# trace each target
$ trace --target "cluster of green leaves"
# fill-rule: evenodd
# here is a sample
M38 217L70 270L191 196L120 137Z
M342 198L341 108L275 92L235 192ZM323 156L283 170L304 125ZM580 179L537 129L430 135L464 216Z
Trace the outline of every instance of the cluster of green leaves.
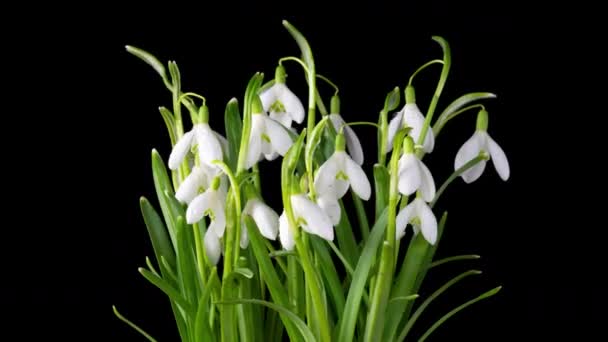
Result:
M181 341L281 341L285 336L294 341L389 341L406 339L415 323L429 305L449 288L463 279L481 273L473 269L458 275L423 300L417 295L428 271L448 262L477 259L476 255L457 256L433 262L438 243L432 246L420 234L412 236L407 245L404 259L397 259L399 245L388 243L386 230L391 215L395 215L389 199L391 178L382 153L373 168L375 211L371 220L358 196L352 196L356 219L350 218L341 199L342 214L339 224L335 228L336 244L304 233L296 251L289 252L278 249L276 244L264 239L250 216L240 217L234 196L227 200L227 233L225 261L219 270L205 262L200 252L200 238L207 231L204 220L194 226L185 222L185 207L175 199L175 188L181 179L179 172L169 173L160 155L152 150L152 171L160 213L145 197L140 200L141 209L154 251L154 260L146 259L146 266L139 269L140 274L169 298ZM252 181L259 190L259 176L256 171L238 170L241 146L247 139L252 96L272 83L262 85L263 75L256 72L247 86L241 115L236 98L229 101L226 107L224 121L229 146L226 167L236 171L236 179L232 180L231 188ZM161 113L167 126L172 144L183 134L181 111L182 104L191 112L197 112L194 103L182 96L179 71L175 62L169 62L169 77L162 63L145 51L128 46L129 51L151 65L161 76L166 86L174 94L173 112L161 107ZM335 132L325 118L308 130L308 141L304 148L305 130L285 157L284 163L293 163L302 175L314 165L305 165L302 156L308 155L315 165L319 165L333 153ZM445 108L432 128L436 136L450 119L458 115L473 101L494 97L492 93L472 93L460 97ZM419 340L424 340L445 321L460 310L499 291L497 287L453 309L421 333ZM386 115L398 107L400 100L400 88L396 88L387 95L378 124L381 129L386 127ZM295 29L290 29L303 52L308 69L314 69L308 43ZM247 229L250 243L248 249L240 250L234 239L239 229ZM152 342L152 337L113 309L116 315ZM322 100L315 89L313 101L323 116L327 114ZM446 226L447 213L442 214L439 225L439 241ZM458 169L441 187L432 205L458 173ZM434 109L445 80L442 72L439 91L430 107ZM386 272L390 273L390 281L384 287L376 285L385 279ZM444 54L449 60L449 46L441 39ZM379 151L384 151L384 137L379 133ZM315 300L313 290L320 290L321 303ZM355 236L355 229L361 232L359 242ZM390 260L382 255L394 255Z

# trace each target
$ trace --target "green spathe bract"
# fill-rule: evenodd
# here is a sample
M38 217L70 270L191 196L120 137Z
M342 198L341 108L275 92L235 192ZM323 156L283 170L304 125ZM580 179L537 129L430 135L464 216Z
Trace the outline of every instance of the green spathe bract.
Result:
M389 90L376 118L370 121L348 122L348 113L340 113L340 101L350 101L344 94L338 97L338 86L329 78L317 74L311 46L304 36L289 22L283 20L283 25L296 42L302 58L287 56L268 63L276 68L274 79L263 85L263 73L254 73L245 90L240 111L238 98L231 98L223 112L226 139L216 134L222 129L192 131L182 117L182 106L189 110L191 125L222 122L219 108L209 110L203 95L182 91L180 70L174 60L166 66L150 53L127 45L127 51L150 65L160 76L172 96L171 110L159 107L172 146L197 134L213 134L222 145L222 158L205 156L208 147L194 144L191 153L172 171L165 166L166 157L153 150L151 164L158 204L141 197L141 210L153 249L153 258L145 258L146 266L139 268L139 273L169 298L181 340L185 342L207 341L244 342L281 341L287 336L291 341L399 341L411 338L425 339L453 315L474 303L498 293L498 287L460 305L421 331L416 323L429 306L455 284L480 271L467 271L457 276L427 297L418 295L428 271L439 272L447 262L474 260L478 255L459 255L432 262L446 226L447 213L443 214L438 224L430 208L425 210L437 232L430 244L420 232L421 220L417 217L406 223L405 238L396 238L397 214L411 203L432 207L454 180L477 170L495 151L482 151L469 160L458 159L459 166L443 183L434 196L407 192L407 197L399 193L397 183L406 179L399 161L403 153L418 164L425 156L421 148L430 129L436 138L449 121L472 109L479 109L476 130L486 132L489 113L478 101L497 97L489 92L470 93L457 98L433 119L451 67L450 47L442 37L434 37L444 55L415 68L410 77L395 80L407 83ZM372 213L366 212L367 189L363 200L350 189L352 196L340 198L349 184L343 175L353 171L325 172L336 177L323 178L323 189L317 189L314 181L320 167L335 153L348 155L343 127L334 127L336 118L328 115L324 101L329 101L332 114L340 114L339 122L346 122L351 138L356 125L371 125L378 129L378 162L373 165ZM274 92L285 91L287 65L303 69L308 89L306 127L283 127L279 121L251 115L266 115L260 103L260 94L272 87ZM411 136L412 127L405 125L395 134L392 151L387 154L388 116L400 106L402 88L408 105L415 102L414 81L424 75L423 69L441 63L442 69L431 103L418 105L428 108L426 115L416 123L422 132L416 137ZM182 186L192 194L202 193L210 188L218 194L210 200L225 209L225 230L223 234L206 227L216 214L208 211L199 222L188 224L185 219L190 200L175 194L189 175L200 188ZM263 203L264 197L279 186L283 205L274 213L242 208L251 198ZM265 162L282 162L280 181L275 177L261 178L258 165ZM151 341L155 339L112 307L117 317ZM272 139L285 138L286 131L292 142L282 149L269 149ZM277 234L261 234L257 224L263 227L279 227L280 242L270 240ZM330 85L335 93L323 95L316 86L317 78ZM500 155L500 176L508 179L507 158ZM334 218L333 234L314 235L321 226L326 233L330 216ZM248 159L249 150L262 152L259 161ZM249 139L253 132L267 132L259 139ZM350 200L355 211L346 211ZM192 99L203 99L199 107ZM215 267L218 255L222 266ZM208 259L207 251L216 251Z

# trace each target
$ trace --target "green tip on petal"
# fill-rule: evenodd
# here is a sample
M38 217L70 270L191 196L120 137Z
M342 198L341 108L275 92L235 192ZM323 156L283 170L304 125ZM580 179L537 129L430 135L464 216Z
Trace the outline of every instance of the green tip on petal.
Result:
M488 113L485 109L481 109L478 114L477 118L476 129L479 130L483 131L487 131L488 125Z
M338 95L335 95L331 97L330 114L339 114L340 112L340 100Z
M416 103L415 92L414 87L410 85L408 85L405 89L406 104L412 104Z
M276 69L275 70L275 83L285 83L286 81L286 73L285 69L282 65L278 65Z
M208 108L204 103L199 109L198 117L199 121L199 123L208 123L209 119L209 110Z
M345 151L345 144L346 144L344 135L342 132L338 132L340 133L336 135L335 144L335 151Z
M413 140L410 136L406 136L403 142L403 153L409 154L414 153L415 148L415 144Z
M263 106L259 96L255 95L253 96L252 105L252 113L255 114L260 114L265 112L263 108Z
M244 185L244 189L245 197L249 200L258 198L258 195L253 184L248 182L245 182Z

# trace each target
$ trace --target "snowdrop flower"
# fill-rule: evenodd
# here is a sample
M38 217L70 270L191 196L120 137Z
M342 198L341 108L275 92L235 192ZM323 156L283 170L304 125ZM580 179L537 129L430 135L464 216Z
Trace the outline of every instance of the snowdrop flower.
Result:
M432 245L434 245L437 239L437 221L430 207L426 204L424 200L418 197L399 212L396 218L396 239L399 240L405 235L405 229L408 224L412 225L416 235L420 230L424 238Z
M215 177L210 187L204 192L193 199L188 207L186 214L186 219L187 223L192 224L198 222L205 216L210 216L211 222L208 228L209 230L213 230L218 238L222 237L224 233L226 225L225 208L226 193L221 191L220 186L221 181L219 177Z
M331 97L331 110L329 116L331 122L334 129L339 133L341 129L346 139L346 146L349 153L354 161L361 165L363 164L364 158L362 147L359 139L352 128L346 124L346 123L339 113L340 111L340 100L337 94Z
M415 95L413 86L408 85L406 88L406 103L402 110L395 115L389 123L388 130L388 137L387 152L392 151L394 137L400 128L411 127L410 135L418 142L421 133L425 118L415 103ZM428 128L423 145L423 150L427 153L433 152L434 147L434 135L430 127Z
M300 124L304 119L305 113L304 108L301 102L293 92L286 86L285 81L286 76L284 67L280 65L276 68L275 75L275 83L265 91L260 94L260 97L264 111L270 113L270 118L271 118L279 122L284 126L288 128L290 127L293 120Z
M411 137L407 136L404 141L403 146L404 153L399 160L398 170L398 188L400 193L407 196L416 192L417 190L421 192L422 198L427 202L431 202L435 196L436 188L431 172L422 161L418 159L414 152L414 143Z
M217 168L212 162L215 160L223 160L222 149L226 150L227 143L226 139L211 129L208 123L208 111L207 107L203 105L200 112L199 122L194 125L192 129L181 137L174 146L169 158L168 165L171 170L177 170L190 149L196 147L197 149L199 160L203 163L213 168Z
M510 177L510 167L506 155L502 149L490 136L487 132L488 120L488 112L483 108L478 114L476 130L472 137L467 140L459 150L456 155L454 166L455 170L457 170L469 161L475 158L482 152L489 154L495 168L501 179L505 181ZM466 183L470 183L478 179L484 171L486 164L486 160L482 160L460 175Z
M333 225L330 219L327 215L317 204L312 201L304 194L295 194L290 197L293 212L296 225L300 226L306 232L319 236L324 239L329 241L333 241L334 237ZM293 250L295 243L294 237L292 232L285 212L283 212L279 219L279 237L284 249L289 250Z
M251 216L259 229L261 234L266 238L271 240L275 240L278 234L279 228L279 216L275 211L258 198L251 198L247 203L243 211L243 216L247 215ZM246 248L248 244L248 237L246 227L243 225L241 229L241 237L240 244L241 248Z
M208 229L204 237L204 245L205 253L209 261L213 266L217 265L222 252L221 245L219 238L214 230Z
M334 193L330 192L326 192L317 197L316 201L318 206L323 210L330 219L333 225L337 225L340 221L341 213L341 209L338 201Z
M343 197L350 185L353 191L361 198L365 200L369 200L371 193L371 185L365 173L359 164L353 161L349 155L344 151L345 143L345 139L343 134L336 135L336 145L334 154L317 170L314 182L315 190L321 195L331 192L335 195L336 199Z
M246 168L250 168L262 158L266 156L266 159L271 160L275 158L277 153L283 157L293 143L292 139L286 129L281 124L264 114L258 99L257 101L254 101L248 149Z
M199 165L201 166L194 166L189 174L180 185L175 195L176 199L182 203L190 204L195 197L209 188L214 177L219 174L219 170L210 168L204 164ZM220 189L224 194L227 192L227 180L225 176L221 176Z

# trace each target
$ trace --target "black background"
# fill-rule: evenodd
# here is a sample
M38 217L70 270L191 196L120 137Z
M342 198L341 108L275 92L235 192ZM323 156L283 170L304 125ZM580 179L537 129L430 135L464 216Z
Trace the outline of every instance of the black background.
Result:
M431 273L422 292L427 293L469 266L484 270L483 276L460 283L430 308L415 333L420 334L436 316L486 289L503 284L501 293L456 315L434 334L432 340L509 341L578 336L573 340L582 340L605 319L603 301L601 233L604 227L592 217L600 210L601 200L593 201L603 184L592 180L602 157L593 156L589 148L603 138L593 132L590 82L601 78L592 67L597 58L579 48L592 41L570 13L564 20L553 8L534 9L525 4L501 3L404 2L398 5L374 1L339 6L294 4L249 3L184 5L120 4L101 6L55 8L57 17L38 11L31 28L40 40L14 39L19 48L35 48L21 59L27 64L19 87L42 94L44 105L31 106L28 97L20 102L21 110L35 116L35 137L45 138L37 148L47 161L23 174L36 180L31 191L44 191L37 199L40 209L27 211L32 199L18 192L23 228L10 229L6 260L10 260L3 288L24 328L19 330L23 338L39 334L71 340L143 340L111 315L112 304L162 342L177 339L167 300L135 271L152 252L138 206L138 196L154 197L149 159L150 149L157 148L166 159L171 149L157 106L170 106L171 97L154 70L124 51L125 44L136 45L156 55L161 61L176 60L180 68L184 89L206 95L211 112L211 126L222 131L224 105L233 96L241 101L248 78L258 70L271 77L278 58L300 53L280 21L286 18L306 35L313 49L318 71L339 84L343 116L349 121L362 120L375 121L387 92L397 85L403 88L412 71L425 61L441 57L441 49L429 38L433 35L445 36L452 48L453 67L438 109L466 91L492 91L499 97L486 102L490 115L489 133L506 151L513 172L508 182L501 182L490 163L480 180L467 187L460 179L453 183L437 207L451 212L439 256L469 253L482 254L482 260L446 267ZM450 174L456 150L474 132L475 114L469 113L450 123L441 135L434 151L426 160L439 184ZM425 111L434 89L438 68L431 68L417 76L416 87L419 106ZM365 166L370 172L375 156L375 130L367 127L356 127L366 152ZM287 64L290 87L306 101L304 76L295 64ZM265 166L265 184L273 184L276 168ZM279 204L275 191L267 191L269 202ZM330 89L319 83L322 91L330 95ZM16 164L31 165L28 157Z

